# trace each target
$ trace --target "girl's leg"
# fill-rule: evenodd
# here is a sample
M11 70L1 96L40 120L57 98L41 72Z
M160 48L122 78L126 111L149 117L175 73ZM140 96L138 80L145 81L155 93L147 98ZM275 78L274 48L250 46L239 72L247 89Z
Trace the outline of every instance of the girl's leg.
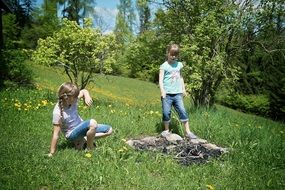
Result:
M169 131L169 126L171 114L171 110L172 102L171 96L167 95L166 96L165 98L161 98L162 104L162 117L164 128L165 131Z
M82 122L72 130L71 134L69 135L67 139L73 142L75 147L75 148L79 150L83 148L83 146L87 139L86 137L86 140L82 137L86 136L87 132L90 131L90 125L94 125L94 121L96 122L95 120L91 121L92 120L87 120Z
M93 142L95 135L96 131L97 123L94 119L91 119L90 122L89 128L86 134L87 138L87 149L91 150L92 149L94 148Z
M108 125L104 124L98 124L96 130L95 138L105 137L111 135L112 133L112 127Z
M194 135L189 135L191 134L189 126L189 122L188 115L185 109L183 101L183 95L181 94L177 94L174 98L173 104L176 111L179 115L180 120L183 124L185 132L187 137L192 136L190 137L195 138L194 134L192 133Z

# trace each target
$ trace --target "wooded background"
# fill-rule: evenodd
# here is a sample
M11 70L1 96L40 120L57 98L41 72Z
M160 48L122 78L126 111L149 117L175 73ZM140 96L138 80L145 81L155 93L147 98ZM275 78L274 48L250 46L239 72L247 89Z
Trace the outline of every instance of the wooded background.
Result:
M127 0L119 0L115 29L110 33L103 33L107 23L95 12L96 0L45 0L40 7L36 7L34 0L7 0L6 3L12 11L2 13L4 47L1 50L1 89L13 85L27 85L32 84L33 74L29 68L29 64L43 64L51 66L62 66L71 81L78 83L82 88L94 79L94 73L102 73L136 78L157 83L159 70L159 65L165 61L166 47L171 42L179 44L181 48L180 60L185 64L183 75L188 91L195 106L204 106L211 107L217 102L244 111L276 119L285 120L285 35L284 31L285 21L285 5L283 0L182 0L139 0L135 1Z

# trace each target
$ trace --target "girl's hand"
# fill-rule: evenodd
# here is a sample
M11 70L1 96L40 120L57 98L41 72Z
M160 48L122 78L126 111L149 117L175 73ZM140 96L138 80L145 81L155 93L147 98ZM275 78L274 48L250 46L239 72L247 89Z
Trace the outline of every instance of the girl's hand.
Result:
M161 97L164 98L166 97L166 93L164 92L165 91L161 92Z
M93 102L92 98L88 95L84 97L84 101L87 106L91 106Z
M82 89L84 90L81 90L78 96L79 100L80 98L84 98L84 102L87 106L91 106L93 102L93 101L89 93L86 89Z
M44 155L47 157L52 157L54 155L51 153L47 154Z

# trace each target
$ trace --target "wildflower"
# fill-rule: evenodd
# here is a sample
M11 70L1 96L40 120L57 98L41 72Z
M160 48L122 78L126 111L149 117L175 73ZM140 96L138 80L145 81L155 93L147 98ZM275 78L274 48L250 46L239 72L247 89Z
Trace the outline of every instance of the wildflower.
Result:
M109 108L113 107L111 106L113 105L108 105Z
M42 102L43 106L45 106L49 103L47 102L49 101L45 100L40 101Z
M206 185L207 189L210 190L214 190L214 187L211 185Z
M126 142L126 139L120 139L124 142Z
M87 153L86 152L85 157L90 158L92 157L91 153Z
M150 111L151 116L154 112L152 111Z
M14 106L20 108L21 106L21 104L19 103L15 103Z

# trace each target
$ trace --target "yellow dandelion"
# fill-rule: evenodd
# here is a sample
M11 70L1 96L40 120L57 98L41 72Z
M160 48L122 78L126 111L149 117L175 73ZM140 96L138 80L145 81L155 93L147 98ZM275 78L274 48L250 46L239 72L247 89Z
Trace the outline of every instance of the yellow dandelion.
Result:
M128 140L124 139L120 139L124 142L126 142Z
M152 111L150 111L151 116L154 112Z
M206 185L207 189L210 190L214 190L214 187L211 185Z
M46 106L48 103L48 101L47 100L43 100L40 102L44 105L42 106Z
M21 104L15 103L14 106L20 108L21 106Z
M92 154L91 153L87 153L86 152L85 157L90 158L92 157Z
M113 105L108 105L109 108L113 107L111 106Z

